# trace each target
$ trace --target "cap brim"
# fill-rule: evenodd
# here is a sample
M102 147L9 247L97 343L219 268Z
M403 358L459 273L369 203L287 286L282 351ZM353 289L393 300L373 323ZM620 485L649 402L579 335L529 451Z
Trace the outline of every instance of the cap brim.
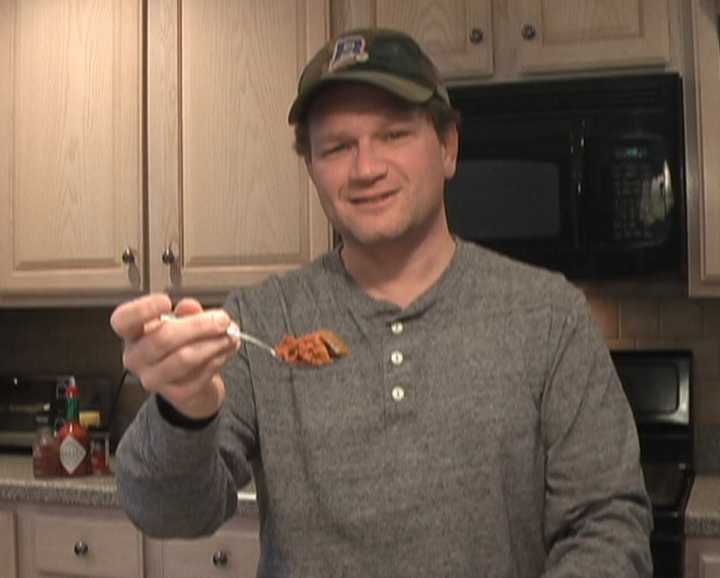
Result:
M383 89L400 98L411 103L420 104L427 102L435 93L434 89L409 80L399 78L393 75L375 71L353 70L351 71L333 73L321 78L306 88L294 101L289 112L288 121L291 125L296 123L304 114L307 106L312 98L317 95L320 89L329 85L344 82L357 82L371 85Z

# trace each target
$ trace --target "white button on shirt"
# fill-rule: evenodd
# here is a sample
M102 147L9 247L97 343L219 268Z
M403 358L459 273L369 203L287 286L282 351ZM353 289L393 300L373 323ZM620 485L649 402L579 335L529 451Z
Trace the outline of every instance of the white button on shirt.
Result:
M402 364L403 362L403 354L399 351L393 351L391 354L390 358L393 365L398 366Z
M393 334L398 335L402 333L404 328L402 322L398 321L391 323L391 330Z
M393 398L395 401L399 401L403 400L405 396L405 392L403 388L399 386L397 386L393 388L391 393Z

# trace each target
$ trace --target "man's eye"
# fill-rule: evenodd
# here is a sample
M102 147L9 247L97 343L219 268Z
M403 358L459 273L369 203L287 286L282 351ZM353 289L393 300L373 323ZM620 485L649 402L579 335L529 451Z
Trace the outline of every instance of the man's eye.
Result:
M405 137L409 134L407 130L393 130L385 132L385 140L389 141L393 141L401 139Z
M347 143L338 143L331 146L324 148L322 152L322 156L329 156L340 152L348 148Z

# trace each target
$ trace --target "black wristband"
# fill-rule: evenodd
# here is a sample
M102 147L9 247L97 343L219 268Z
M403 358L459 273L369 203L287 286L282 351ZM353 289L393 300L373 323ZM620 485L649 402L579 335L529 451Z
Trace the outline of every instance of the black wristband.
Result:
M162 417L169 423L174 426L190 430L199 430L208 426L217 416L217 412L207 418L197 419L191 418L181 413L171 404L160 395L156 395L157 408Z

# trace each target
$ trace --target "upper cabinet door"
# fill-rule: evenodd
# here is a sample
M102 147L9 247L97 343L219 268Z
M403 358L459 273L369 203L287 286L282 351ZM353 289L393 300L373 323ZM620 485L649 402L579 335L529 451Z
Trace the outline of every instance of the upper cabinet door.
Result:
M698 179L692 178L696 171L688 171L688 217L690 294L696 296L720 296L720 61L720 0L694 0L691 4L693 34L694 82L690 83L687 97L690 112L688 116L688 134L697 135L697 139L688 141L688 158L690 162L696 157Z
M149 0L148 9L148 178L151 289L180 293L221 294L235 286L248 284L306 263L330 247L330 231L302 161L292 149L293 132L286 119L303 65L329 37L328 0Z
M142 0L99 2L92 0L0 0L0 209L0 294L38 294L125 292L142 289L139 265L142 260L142 80Z
M386 27L404 30L416 38L434 61L445 78L489 76L493 74L493 46L491 0L376 0L376 23L378 27Z
M662 65L668 63L670 58L670 32L667 0L520 0L522 8L520 21L516 32L521 42L518 57L518 66L522 72L546 72L629 66Z
M493 37L491 0L333 0L333 34L354 27L385 27L405 31L417 39L438 67L444 78L480 77L493 75Z

